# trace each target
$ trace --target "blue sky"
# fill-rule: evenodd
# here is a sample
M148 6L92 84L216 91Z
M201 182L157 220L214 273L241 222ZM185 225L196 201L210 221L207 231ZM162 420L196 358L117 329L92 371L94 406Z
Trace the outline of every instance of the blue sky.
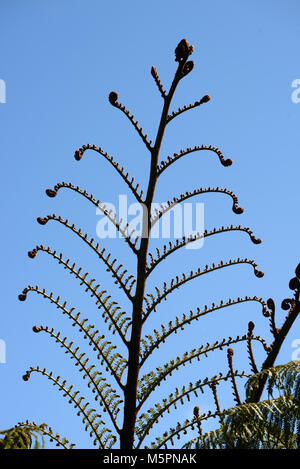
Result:
M187 190L210 186L227 187L238 195L240 204L245 210L241 216L233 214L228 196L209 194L197 197L197 202L205 202L205 229L234 224L249 226L264 243L254 246L245 233L227 233L208 238L200 250L179 252L158 267L149 285L149 290L178 274L215 262L243 257L255 260L265 276L258 280L249 265L230 267L195 280L170 296L169 301L159 307L149 320L145 333L185 312L224 299L247 295L275 298L279 323L285 317L280 308L280 301L289 295L288 283L299 260L299 130L300 104L292 101L292 82L300 77L299 58L299 5L297 1L210 1L120 2L53 0L48 2L12 0L1 2L1 48L0 79L6 83L6 104L0 103L2 168L1 175L2 201L2 313L0 317L0 338L6 342L6 364L0 363L1 389L1 429L27 419L47 423L81 447L92 445L74 410L43 376L34 373L29 383L20 379L29 365L44 367L69 380L88 397L92 398L72 362L49 336L32 332L32 325L47 325L61 331L88 351L88 346L54 306L32 293L23 304L16 297L28 284L41 286L65 299L106 332L98 310L79 283L49 256L42 252L32 261L26 253L40 243L62 252L95 278L126 308L130 307L92 251L72 233L57 223L49 222L45 227L36 224L36 217L55 212L95 237L99 216L88 202L72 191L61 190L55 199L49 199L44 192L60 181L72 182L104 201L117 204L119 194L125 194L128 188L105 160L89 151L79 164L72 155L76 149L87 143L98 145L118 159L144 188L149 168L149 155L127 118L108 103L108 92L117 90L120 100L135 116L153 140L163 103L150 74L151 65L156 65L165 88L169 87L175 70L174 49L183 37L194 45L194 70L180 84L174 98L173 109L210 94L211 102L174 119L169 125L161 152L161 160L185 147L204 144L216 146L235 162L229 169L221 166L216 156L209 152L195 153L175 163L160 178L154 201L163 202ZM196 346L221 338L246 333L249 319L256 323L256 332L271 341L267 320L263 318L258 304L252 303L218 312L188 327L153 354L146 371ZM149 404L155 403L178 386L226 370L226 349L186 367L161 386ZM153 438L178 421L190 417L195 403L204 411L211 406L211 395L204 395L187 403L155 427ZM101 246L109 248L134 274L135 261L123 240L99 240ZM291 361L292 341L300 337L299 322L296 322L282 349L278 362ZM237 346L234 358L235 368L249 370L245 346ZM227 387L222 405L231 405L232 397ZM260 347L255 347L258 365L265 356ZM164 240L152 240L152 246L164 245Z

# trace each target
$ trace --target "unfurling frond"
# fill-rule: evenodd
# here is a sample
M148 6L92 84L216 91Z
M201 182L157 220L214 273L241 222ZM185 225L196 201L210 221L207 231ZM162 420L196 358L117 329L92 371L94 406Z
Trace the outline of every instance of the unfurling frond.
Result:
M55 333L53 328L49 329L47 325L46 327L40 326L34 326L32 330L36 333L44 331L50 335L64 349L66 354L70 355L75 362L75 366L78 366L79 371L83 373L83 379L88 379L88 386L93 392L95 400L100 402L100 404L109 415L116 431L119 433L119 429L116 420L117 415L120 410L119 404L123 402L119 396L102 375L102 373L96 370L96 364L90 364L90 359L85 356L85 353L79 353L79 347L74 347L73 341L67 343L67 337L61 338L61 332Z
M142 442L152 428L154 424L158 422L160 417L161 419L166 411L168 414L173 406L176 410L179 402L183 406L185 398L190 403L190 395L194 394L197 398L199 392L204 393L204 388L213 386L223 381L227 381L230 377L230 374L224 375L220 372L219 375L212 378L206 378L202 380L199 380L195 383L189 383L188 387L184 386L179 390L176 386L175 391L166 398L162 400L162 403L157 403L146 412L141 414L138 418L136 432L139 442L137 448L139 448ZM237 371L233 373L235 377L241 378L250 377L244 372L239 372Z
M217 148L210 145L211 146L204 145L200 145L202 146L194 146L193 148L189 147L188 148L184 150L180 150L180 152L178 153L174 153L172 157L170 155L165 161L161 161L160 165L157 168L157 174L158 176L168 167L176 161L184 156L194 152L201 151L211 151L217 154L222 165L226 167L232 165L233 161L230 159L226 159L221 151Z
M183 354L182 357L178 356L174 359L166 363L162 366L157 367L156 370L146 374L139 380L139 390L138 394L139 406L143 404L156 387L160 385L162 381L166 380L166 377L176 371L187 363L191 363L195 359L199 360L202 355L206 356L211 352L218 350L223 350L223 348L237 343L247 341L247 335L242 336L238 336L234 338L230 337L222 339L221 341L217 341L212 344L208 343ZM268 351L269 349L265 341L259 335L251 339L261 343L265 351Z
M234 213L239 214L243 213L243 208L238 205L238 200L235 194L231 191L225 188L218 188L220 187L213 188L210 187L206 188L202 188L196 189L192 192L187 191L185 194L182 194L178 197L174 197L172 201L169 201L161 205L159 210L155 208L155 213L151 217L151 229L159 219L166 213L173 208L178 204L190 198L201 194L210 193L220 193L228 195L232 198L233 202L232 209Z
M77 161L80 161L85 151L90 149L95 151L104 157L114 168L119 174L125 182L130 189L133 194L136 198L138 202L142 203L143 190L139 190L139 184L134 184L134 176L130 180L129 172L126 173L124 167L120 167L119 163L115 161L114 157L109 155L100 147L93 145L87 144L76 150L74 156Z
M159 77L157 70L155 66L152 66L151 69L151 74L153 77L160 93L163 98L166 99L166 92L164 89Z
M300 392L300 366L298 360L289 363L266 369L248 378L246 389L249 397L262 378L267 377L268 399L258 402L247 402L230 409L223 410L221 414L223 418L220 428L195 438L184 445L184 448L217 449L299 449L300 445L299 436L300 408L299 402Z
M215 418L218 416L218 412L214 413L209 411L200 415L200 414L192 419L187 419L183 422L177 422L176 426L175 428L171 428L167 431L160 437L155 438L156 441L151 443L151 449L158 449L162 448L167 449L167 444L170 442L173 447L174 445L174 439L180 440L182 434L187 435L187 429L194 430L198 425L207 420ZM145 446L146 449L149 449L148 446Z
M50 220L57 221L68 228L78 236L94 250L99 257L105 264L107 267L107 271L111 273L113 278L116 278L115 283L118 284L120 289L123 289L129 299L132 300L131 290L135 282L132 275L127 276L127 269L120 273L120 270L122 270L123 265L121 264L116 267L115 266L117 259L110 261L111 253L106 253L106 249L104 248L99 252L99 242L94 246L94 237L89 240L87 234L83 235L81 228L77 229L74 224L70 225L68 221L63 219L59 215L58 217L54 214L48 215L44 218L38 217L37 220L39 224L44 225Z
M236 299L230 299L226 302L222 301L217 305L213 303L209 308L206 304L203 309L199 308L194 312L190 310L189 314L183 314L181 318L176 317L174 321L169 321L168 325L161 325L161 331L154 330L152 334L147 334L141 339L140 362L140 367L141 367L154 350L159 348L160 344L165 342L168 336L181 330L195 320L198 321L200 317L227 307L247 302L258 302L261 306L263 315L266 315L267 310L266 303L261 299L263 298L244 296L246 297L239 297Z
M68 386L66 380L61 381L60 376L55 378L52 372L47 372L46 368L42 369L38 367L30 367L23 376L24 381L28 381L32 373L35 372L40 373L48 378L53 384L53 385L58 387L59 391L63 391L63 396L69 398L69 403L74 405L74 407L78 410L77 414L82 417L82 421L85 426L85 430L89 432L90 437L93 438L93 444L101 449L106 449L103 440L103 435L109 443L107 447L111 448L116 441L116 437L112 435L110 430L105 427L105 422L101 419L101 415L97 413L95 409L91 408L85 398L79 394L79 391L75 391L73 385ZM106 433L109 433L108 439Z
M97 354L97 356L102 366L105 366L106 370L111 372L119 386L123 389L124 387L121 381L122 375L127 365L127 361L120 353L116 352L112 354L117 348L116 346L112 345L110 341L105 341L105 335L100 335L99 330L95 329L95 326L89 323L87 319L80 319L81 312L74 313L75 308L66 309L67 302L60 303L60 297L55 298L52 292L48 295L45 290L46 289L40 290L38 286L34 287L30 285L25 288L19 298L22 302L26 297L28 292L32 291L42 295L46 299L50 300L50 302L55 304L62 312L65 315L79 328L79 331L84 333L84 338L89 340L89 343Z
M257 264L252 260L246 258L242 259L238 258L234 260L230 260L226 262L220 261L220 263L216 265L214 263L209 267L207 264L202 271L199 267L197 271L192 271L187 275L183 273L180 279L177 275L171 281L168 287L165 281L163 285L161 292L156 286L156 295L147 293L147 295L150 299L150 303L147 299L147 308L146 312L144 316L145 321L151 312L156 310L157 305L163 300L171 293L187 282L188 282L200 276L219 269L230 266L240 264L248 264L253 267L255 276L259 278L263 277L264 273L257 269Z
M111 296L107 295L107 291L105 290L100 291L100 284L93 285L97 280L93 278L88 281L87 277L90 273L81 273L82 269L80 266L77 270L75 263L71 264L69 259L65 260L64 261L62 253L57 254L48 247L47 248L42 245L38 245L32 250L27 253L30 258L35 258L39 251L45 252L49 254L62 265L72 274L81 281L80 285L85 285L85 292L90 292L92 297L96 298L96 304L99 309L103 309L102 317L104 318L105 322L109 322L108 330L112 330L113 335L117 331L123 342L127 345L126 334L131 320L121 308L116 301L111 301Z
M69 442L65 437L61 437L58 433L54 433L52 428L45 424L38 425L34 422L29 422L28 420L24 422L19 422L14 428L22 428L30 432L30 435L35 434L40 434L49 437L50 442L55 442L56 446L65 449L73 449L75 446L75 444Z
M244 213L237 197L230 189L219 187L203 187L183 193L159 205L153 203L159 176L176 161L195 152L210 152L225 168L232 165L232 159L224 156L220 149L213 146L199 145L183 149L161 161L160 152L167 126L175 117L211 101L208 93L193 103L172 111L172 100L178 85L194 69L194 62L189 59L194 47L185 39L181 39L175 50L176 70L168 91L164 89L156 68L151 67L151 74L163 99L161 114L153 144L130 112L118 100L118 92L112 91L108 98L111 105L121 111L131 123L150 153L149 176L145 189L145 196L133 177L111 156L99 146L87 144L76 150L74 156L76 161L80 161L87 150L92 150L105 158L121 177L142 208L142 237L137 236L135 228L130 232L127 220L119 219L115 211L78 186L63 181L46 190L47 197L54 198L60 189L69 189L85 198L98 209L113 230L123 237L135 256L136 276L131 274L118 260L75 225L55 214L37 218L39 225L45 225L51 220L58 222L73 232L93 250L113 278L114 283L126 294L131 311L128 315L94 277L49 247L38 245L27 253L33 260L39 251L47 253L75 277L95 302L103 318L98 329L80 312L44 289L28 285L18 297L25 302L28 292L35 292L51 302L70 320L90 346L92 360L72 341L48 326L34 326L32 331L48 333L73 361L101 410L109 416L115 435L107 427L100 414L70 385L44 368L32 367L23 375L26 382L34 371L46 376L75 407L93 441L101 449L111 449L119 438L120 450L132 450L135 444L138 449L158 421L168 412L206 390L213 395L216 412L200 413L200 406L194 406L190 419L180 422L151 444L151 448L165 448L190 430L196 429L197 437L186 445L196 444L202 447L224 445L224 428L227 444L234 446L240 434L244 445L246 433L252 430L265 437L258 423L263 420L276 427L279 417L269 418L274 409L286 410L288 416L276 434L283 442L286 438L290 415L289 409L295 410L294 395L300 400L300 382L285 370L282 379L268 370L273 366L283 341L300 311L300 263L295 272L297 276L289 283L294 297L285 299L281 306L288 314L281 329L277 329L275 323L275 304L270 298L267 303L255 296L240 297L185 313L160 326L155 325L143 335L145 323L153 310L173 292L188 282L205 274L237 264L250 264L256 277L261 278L264 274L253 260L239 258L212 264L177 276L148 291L147 283L151 273L161 262L186 245L217 234L236 231L246 233L254 244L262 243L248 227L230 225L187 235L156 249L156 254L149 252L151 230L160 219L171 210L182 209L177 205L191 198L208 193L229 195L234 214ZM264 317L268 318L274 341L269 345L259 335L253 336L254 323L249 321L247 334L209 342L209 337L190 351L176 351L177 356L150 371L142 369L147 359L171 336L208 314L235 305L251 301L259 303ZM211 378L200 379L185 386L178 387L168 396L145 410L143 406L152 393L177 370L214 352L228 349L227 356L229 370L227 374L217 373ZM246 348L252 372L246 391L246 405L241 402L237 381L250 376L233 368L231 347L238 343ZM237 406L233 409L221 410L222 398L218 385L230 381ZM284 385L293 396L287 394L271 400L270 407L267 402L259 403L266 381L271 394L273 387ZM54 433L46 425L35 428L64 448L73 448L67 440ZM119 348L106 338L102 330L104 321L112 335L117 333L125 347L126 358L119 352ZM267 354L262 366L263 373L258 370L252 348L252 342L259 343ZM204 434L204 423L214 418L220 421L220 429ZM103 370L111 374L122 393L122 398L102 375ZM241 430L241 424L247 418L253 421ZM119 410L122 410L123 426L118 425ZM225 432L234 428L233 439ZM298 421L297 433L298 447L300 425Z
M117 215L111 210L107 210L105 204L101 204L100 200L96 200L93 196L93 194L89 195L86 190L81 190L78 186L74 186L72 183L68 183L62 182L55 185L53 190L47 188L46 193L49 197L53 197L57 195L59 189L64 188L68 188L79 194L84 196L88 200L107 217L109 221L113 224L133 251L135 253L137 253L136 245L138 241L138 237L135 238L134 242L131 241L130 237L127 233L128 223L126 226L122 226L122 219L117 222Z
M201 105L210 101L210 97L209 95L205 95L199 100L201 101L196 101L193 103L188 105L188 106L185 105L181 108L180 106L177 111L173 111L170 115L167 116L167 123L168 123L173 119L184 112L195 108Z
M143 133L143 128L138 126L138 121L134 121L134 116L127 110L125 106L118 102L118 94L114 91L109 94L109 102L115 107L121 110L126 116L130 121L140 136L147 148L151 153L152 149L152 140L148 140L148 135Z
M215 228L210 231L206 230L202 233L197 233L188 237L183 237L182 240L177 239L174 243L170 241L168 246L164 245L162 249L162 254L158 248L157 251L157 257L155 258L153 254L149 252L150 262L146 271L147 277L157 265L171 254L181 248L187 245L200 239L208 237L216 234L235 231L241 231L247 233L250 237L251 241L255 244L261 244L261 238L256 238L250 228L240 226L242 225L234 226L232 225L227 227Z

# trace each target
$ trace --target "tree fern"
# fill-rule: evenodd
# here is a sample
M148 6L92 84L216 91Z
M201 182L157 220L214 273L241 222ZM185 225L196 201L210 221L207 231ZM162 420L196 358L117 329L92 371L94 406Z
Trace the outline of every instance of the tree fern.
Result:
M152 67L151 73L163 101L161 116L155 140L151 140L135 118L119 100L118 94L114 91L109 94L109 102L129 120L148 151L151 159L148 183L144 190L115 159L96 144L87 144L76 150L74 156L78 162L87 155L88 150L95 152L106 160L123 180L137 201L144 207L143 232L140 238L133 230L128 233L128 225L93 195L71 183L59 182L51 189L45 190L48 197L53 198L63 189L68 189L83 197L103 213L124 239L136 261L136 272L130 272L107 250L67 219L51 214L36 218L40 226L55 221L70 231L90 247L131 305L131 311L125 311L97 281L80 267L51 248L38 245L27 253L33 259L43 252L48 254L78 280L84 291L92 297L101 311L103 320L97 326L64 300L38 286L27 285L18 297L23 302L30 293L37 293L55 305L62 314L68 317L96 353L96 363L80 351L79 347L61 333L48 326L33 326L36 333L44 332L52 338L73 361L94 395L96 404L96 409L66 380L39 366L31 366L22 378L27 381L34 372L47 378L75 408L92 440L94 445L101 449L116 447L123 449L141 448L147 435L151 433L157 421L178 404L189 401L191 395L206 389L213 392L217 408L216 412L210 411L201 415L196 409L193 419L178 424L153 442L152 448L166 447L190 429L201 429L201 422L216 417L224 421L234 414L220 412L216 390L217 385L225 381L231 381L234 396L239 408L257 412L258 417L269 408L265 403L258 404L268 375L261 374L249 392L249 402L241 405L236 380L247 376L246 372L233 370L231 347L238 343L243 343L248 351L252 371L257 372L252 350L252 341L260 344L267 356L263 369L273 366L282 342L299 311L292 300L286 300L285 305L292 306L287 321L279 331L275 327L273 302L265 303L262 298L246 296L222 301L195 311L185 312L167 324L156 325L152 333L143 335L143 327L163 300L167 300L170 294L186 283L216 271L247 264L259 279L264 275L255 262L246 258L216 260L211 265L201 266L195 271L185 272L163 282L152 290L148 290L148 282L154 269L181 248L201 238L238 231L246 234L255 245L262 242L250 229L240 225L214 228L210 231L190 235L164 246L161 252L157 247L155 255L150 250L150 233L160 218L177 205L188 199L212 192L231 197L233 212L238 215L243 212L236 195L230 189L217 187L198 188L175 196L156 210L152 204L157 184L162 173L179 159L195 152L203 154L210 153L217 157L218 163L225 167L231 166L232 160L224 156L221 150L213 146L200 145L180 151L159 162L161 146L166 128L177 116L208 103L211 97L207 94L193 103L171 112L170 107L175 91L181 80L191 72L194 64L189 58L194 49L184 38L175 49L176 70L170 89L166 91L160 80L156 67ZM144 365L154 351L172 335L193 324L203 316L245 302L258 302L262 308L262 314L270 319L274 342L270 347L264 339L253 334L254 325L250 324L248 333L235 337L226 337L181 353L175 358L149 372L144 372ZM228 348L229 372L224 375L220 374L176 388L168 397L146 409L142 407L159 385L175 372L179 374L182 367L211 353ZM106 339L103 329L105 324L112 333L117 334L127 349L124 357L115 344ZM73 446L43 426L32 426L65 448ZM201 437L197 441L201 445L218 437ZM105 372L110 373L115 381L113 387L106 380ZM278 407L283 401L275 401Z

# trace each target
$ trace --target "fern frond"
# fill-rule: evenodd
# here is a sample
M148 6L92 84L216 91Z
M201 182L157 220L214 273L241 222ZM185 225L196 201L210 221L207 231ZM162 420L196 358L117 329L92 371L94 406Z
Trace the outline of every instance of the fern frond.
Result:
M114 157L109 155L99 146L87 144L76 150L74 156L77 161L80 161L83 155L86 150L93 150L104 157L114 168L122 178L130 189L133 194L138 202L142 203L143 190L139 190L139 184L134 185L134 176L129 180L129 172L126 173L123 166L120 167L119 163L115 161Z
M260 238L256 238L250 228L246 227L242 227L241 225L235 226L232 225L227 227L215 228L210 231L206 230L202 233L197 233L188 237L183 237L181 241L178 239L173 243L170 241L168 246L164 245L162 249L162 254L157 248L157 257L155 258L153 254L149 252L150 261L145 275L149 276L152 271L161 261L165 259L171 254L181 248L197 240L218 234L227 232L238 231L244 232L248 234L251 240L255 244L259 244L262 242Z
M37 432L45 436L49 437L50 441L50 442L55 441L57 447L59 446L63 448L64 449L73 449L75 446L75 444L70 443L69 440L64 437L61 437L58 433L54 433L51 427L50 427L46 424L38 425L34 422L29 422L28 420L25 422L19 422L16 427L22 427L26 429L30 430L30 432Z
M158 422L165 412L169 413L171 407L177 408L178 403L184 406L184 398L190 403L190 395L193 394L198 398L198 392L204 393L204 389L207 385L209 388L212 384L216 384L229 379L230 374L224 375L220 372L219 375L212 378L204 378L203 380L199 380L195 383L190 383L187 387L183 386L180 391L176 386L175 391L168 396L168 398L163 399L161 403L154 404L154 406L147 410L147 412L140 415L137 421L136 434L139 440L138 449L146 436L148 435L154 424ZM240 378L250 377L244 372L234 371L234 376Z
M133 299L131 293L131 289L135 283L135 279L132 281L133 275L126 276L127 272L127 268L121 273L119 273L123 266L122 264L121 264L115 268L114 266L117 260L110 261L111 253L108 253L105 257L106 249L104 248L99 252L99 242L95 245L93 244L94 238L89 239L87 234L83 235L81 229L82 228L76 229L74 224L70 225L67 219L65 220L58 216L58 217L54 214L50 215L50 214L43 218L38 216L37 220L39 224L44 225L50 220L57 221L69 229L73 232L78 236L96 252L100 259L104 262L107 267L107 271L111 272L113 278L116 278L115 283L119 285L119 288L123 289L123 290L130 301L134 300ZM131 280L131 284L128 288L127 285ZM125 275L125 281L123 279Z
M213 263L210 268L207 264L203 271L199 268L196 272L192 271L187 275L183 273L181 279L177 276L171 280L169 287L167 285L165 281L162 288L162 293L156 286L156 296L148 293L147 296L150 298L151 302L147 308L143 320L145 321L151 312L156 310L157 305L171 293L182 285L192 280L210 272L227 267L238 264L248 264L253 267L255 276L259 278L263 277L264 273L257 269L257 264L252 260L246 258L242 259L238 258L234 260L230 260L226 262L220 261L220 263L216 265Z
M246 384L247 398L259 383L261 378L267 377L268 399L260 402L247 402L228 410L222 411L225 419L220 428L188 442L184 447L189 449L193 446L200 449L204 448L225 449L235 448L250 449L295 449L300 447L299 433L300 411L300 366L299 361L293 361L284 365L280 365L265 369L254 375L250 376ZM275 393L279 393L279 397L274 397Z
M167 116L167 124L173 119L184 112L189 111L187 110L193 109L203 104L208 102L210 100L210 96L208 95L206 95L202 97L200 101L196 101L193 103L188 105L188 106L185 105L181 108L180 106L177 111L173 111L170 115Z
M300 361L296 360L283 365L278 365L270 368L264 369L258 373L254 375L248 380L246 388L246 392L247 398L250 398L251 394L257 385L258 386L261 378L265 377L268 379L268 383L267 387L268 395L272 397L275 390L283 391L287 394L292 395L300 399Z
M211 146L204 145L200 145L202 146L195 146L192 148L188 147L188 148L184 150L180 150L180 152L178 153L174 153L172 157L170 155L165 161L161 161L160 165L157 168L157 174L158 176L162 174L164 170L176 161L182 157L191 153L199 151L211 151L215 153L218 157L220 161L221 164L226 167L232 165L233 161L230 159L226 159L222 153L219 149L210 145Z
M206 412L192 419L187 419L183 422L177 422L176 428L171 428L167 431L160 437L155 438L156 441L151 443L151 448L145 446L145 449L159 449L163 447L167 450L167 443L170 442L173 447L175 436L179 441L183 432L183 435L187 434L187 429L191 428L193 430L202 422L218 416L218 412L214 413L210 411Z
M202 188L196 189L192 192L187 191L185 194L182 194L178 197L174 197L172 201L167 201L165 205L163 203L160 207L161 210L155 209L155 214L151 218L151 229L155 225L158 220L166 213L178 204L190 198L201 194L210 193L220 193L225 194L231 197L233 201L232 209L234 213L239 214L243 213L244 209L238 205L238 199L234 193L226 188L218 188L220 187L213 188L210 187L206 188Z
M115 420L120 409L119 404L123 402L120 397L112 387L108 384L106 380L99 371L95 371L96 365L89 363L90 359L85 357L85 353L79 354L79 347L74 347L73 341L67 343L67 337L61 338L61 332L56 333L53 328L49 329L48 326L34 326L33 329L34 333L44 332L48 333L65 351L65 353L70 355L75 362L75 366L79 366L79 371L83 373L83 379L88 378L88 386L93 392L96 401L100 400L100 404L109 415L117 433L121 432Z
M244 296L246 297L239 297L236 299L230 299L226 302L221 301L218 305L213 304L209 307L205 305L204 309L197 308L196 313L190 310L189 314L183 314L180 319L176 316L174 323L171 321L166 325L161 325L161 331L154 330L152 334L147 334L141 339L140 360L140 367L141 367L154 350L159 348L160 344L165 342L168 336L174 333L176 334L179 330L183 330L185 326L190 324L194 320L198 321L200 317L215 311L231 306L246 302L252 301L260 303L263 315L265 315L267 311L266 304L262 299L263 298Z
M80 285L84 285L86 292L90 292L92 297L96 297L96 304L100 310L102 307L104 311L102 315L106 323L108 320L109 322L108 330L114 329L112 330L113 335L117 331L124 344L127 345L126 335L130 322L130 318L126 316L126 312L122 311L120 313L120 307L116 301L109 301L111 297L110 295L106 296L107 291L105 290L98 292L100 285L92 286L96 279L86 280L89 273L81 274L82 269L80 266L77 270L75 262L71 265L69 264L70 260L64 260L62 253L57 254L48 247L47 248L42 245L37 245L33 250L28 252L28 256L33 259L39 251L47 253L64 266L64 269L68 269L71 275L72 274L81 281Z
M108 211L105 204L101 204L100 200L96 200L93 196L93 194L88 194L86 190L82 190L77 186L75 186L71 183L61 182L63 183L57 183L54 187L54 189L47 189L46 192L47 195L52 198L56 196L58 192L61 188L66 188L70 189L86 198L88 200L107 217L110 222L115 226L117 230L122 236L134 253L137 254L136 244L140 238L136 237L134 242L131 241L130 236L127 235L127 230L128 224L124 227L122 227L122 221L124 220L117 221L117 215L111 210Z
M148 135L143 133L143 128L138 126L138 121L134 121L134 116L127 110L125 106L118 102L118 94L114 91L110 93L109 98L109 102L115 107L122 111L130 121L141 138L147 148L151 153L152 151L152 140L148 140Z
M80 317L81 313L72 314L75 308L66 309L67 302L65 300L63 304L60 303L60 298L59 296L55 299L52 292L49 294L46 293L45 289L41 290L36 285L35 287L28 285L23 291L19 298L21 301L25 300L28 292L35 292L56 305L73 323L73 325L78 325L79 331L84 333L84 338L89 340L89 344L93 346L93 350L97 352L97 356L100 361L102 366L105 364L106 370L111 372L119 386L124 390L124 386L121 381L122 375L127 366L127 361L119 352L112 354L112 352L118 347L111 345L111 341L104 341L105 335L100 335L99 330L94 330L95 326L88 323L88 318L82 319Z
M299 443L297 440L297 436L294 432L300 417L299 408L299 403L291 395L281 395L280 397L263 401L256 403L245 403L230 409L222 411L221 415L225 418L224 422L219 429L209 432L186 443L183 448L187 449L193 447L199 449L281 449L294 449L299 448ZM284 428L288 422L287 428Z
M30 380L31 373L35 372L39 373L46 377L53 382L53 385L58 387L59 391L63 391L63 396L69 398L69 403L74 405L74 407L79 409L77 413L78 416L82 416L82 421L85 426L86 431L90 428L90 436L94 437L93 444L96 445L97 440L99 444L99 448L106 449L102 441L101 437L105 433L111 433L111 430L104 428L104 433L102 429L101 436L97 429L106 423L101 419L101 415L97 414L95 409L89 407L89 402L83 402L87 400L77 391L73 390L73 385L68 386L66 380L60 381L60 376L56 377L53 376L53 372L48 373L46 369L41 369L38 367L30 367L22 378L26 381ZM112 436L115 442L117 437Z
M154 79L160 93L163 99L166 99L167 95L165 90L164 89L159 77L157 70L155 66L152 66L151 69L151 74Z
M162 366L157 367L156 371L152 371L144 375L138 382L139 392L138 391L139 399L139 407L144 403L155 388L170 375L171 376L174 371L176 371L187 363L191 363L195 358L199 361L202 354L206 357L211 352L218 350L223 350L223 348L241 342L247 341L247 336L243 335L235 338L230 337L222 339L221 341L217 341L212 344L208 343L198 348L193 349L184 353L182 357L178 356L174 359L166 363ZM269 349L265 341L260 336L256 336L251 339L261 343L265 351L269 350Z

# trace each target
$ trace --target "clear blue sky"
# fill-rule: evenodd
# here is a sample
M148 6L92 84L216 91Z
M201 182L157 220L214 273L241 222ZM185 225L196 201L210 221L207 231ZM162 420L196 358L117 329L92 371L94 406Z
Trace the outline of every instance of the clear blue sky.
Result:
M21 304L16 297L28 283L41 286L67 300L101 329L106 331L98 310L78 282L49 256L40 252L35 260L28 259L27 251L42 243L74 261L116 296L125 309L129 306L119 291L111 287L111 279L92 251L66 228L53 221L42 227L36 223L36 217L55 212L95 237L98 217L93 206L77 194L62 189L56 199L48 199L44 190L62 181L72 182L104 201L117 202L118 194L126 194L127 187L106 161L90 151L79 164L73 157L74 150L86 143L99 145L119 160L144 186L148 175L149 155L125 116L110 106L107 98L110 91L117 90L121 101L126 105L153 139L157 127L162 101L150 74L151 65L156 65L165 88L169 86L175 69L174 48L184 36L195 48L193 56L196 68L180 84L173 103L174 109L210 93L210 103L182 115L170 124L162 150L161 160L182 148L204 144L216 146L235 163L229 168L221 167L216 156L207 152L196 153L178 162L161 176L155 201L162 202L184 191L203 186L227 187L235 192L245 210L243 215L233 214L228 196L204 195L196 200L205 203L205 229L233 224L249 226L264 243L254 246L245 233L228 233L207 239L200 251L186 251L176 254L157 269L149 288L185 271L213 262L240 257L254 258L266 276L257 280L248 264L230 267L197 279L173 294L153 315L145 332L188 311L212 302L244 295L271 296L277 301L278 323L284 318L279 302L289 294L288 283L299 260L299 139L300 105L292 102L292 81L300 77L299 50L300 28L299 23L300 5L297 0L215 1L103 1L53 0L47 2L12 0L1 2L1 49L0 78L6 82L6 104L0 103L2 218L1 240L2 252L2 311L0 317L0 338L6 342L6 364L0 364L1 430L26 419L47 423L81 447L89 447L91 439L84 432L75 411L44 377L35 373L28 383L20 379L29 365L45 367L75 384L88 398L93 399L72 362L47 334L33 334L32 325L46 325L77 341L76 331L54 306L33 293ZM258 303L223 310L188 327L156 352L145 371L207 341L246 333L249 319L256 323L256 332L270 341L267 320L263 318ZM150 403L156 402L179 385L226 370L226 353L225 349L174 374L170 382L160 387ZM190 417L195 403L204 411L211 405L211 396L204 395L187 403L154 430L153 437L178 421ZM135 263L123 240L99 240L134 273ZM278 362L291 361L293 339L300 338L298 321L285 342ZM249 370L245 346L236 347L235 368ZM229 388L224 392L223 407L232 403ZM255 347L259 365L265 356L260 347ZM160 239L151 245L163 245Z

